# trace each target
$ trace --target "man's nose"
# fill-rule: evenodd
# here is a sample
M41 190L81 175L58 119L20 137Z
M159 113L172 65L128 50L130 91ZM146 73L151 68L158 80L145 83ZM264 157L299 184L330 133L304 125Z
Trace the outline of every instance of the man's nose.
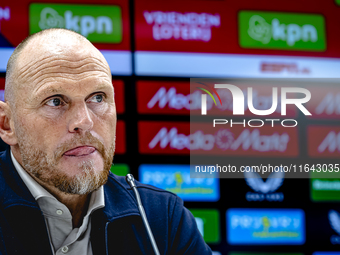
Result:
M74 132L85 132L91 130L93 127L93 120L92 120L90 112L85 102L75 105L70 109L71 113L69 117L69 132L73 133Z

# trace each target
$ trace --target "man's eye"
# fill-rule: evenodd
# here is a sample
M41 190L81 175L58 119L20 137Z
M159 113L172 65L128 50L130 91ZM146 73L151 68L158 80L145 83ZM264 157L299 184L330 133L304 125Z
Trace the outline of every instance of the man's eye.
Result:
M99 103L103 101L103 95L99 94L100 95L96 95L91 98L91 102Z
M62 105L62 103L61 99L57 98L54 98L50 100L45 103L50 106L54 106L54 107Z

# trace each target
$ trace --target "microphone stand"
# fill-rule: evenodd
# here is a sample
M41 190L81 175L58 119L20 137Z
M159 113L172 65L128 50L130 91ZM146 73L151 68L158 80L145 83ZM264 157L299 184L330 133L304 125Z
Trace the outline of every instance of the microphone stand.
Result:
M135 184L133 175L131 174L127 174L126 179L126 181L130 186L134 192L137 200L138 208L142 218L143 222L145 226L152 245L154 251L156 255L160 255L159 251L152 232L147 219L142 203L140 197L139 193Z

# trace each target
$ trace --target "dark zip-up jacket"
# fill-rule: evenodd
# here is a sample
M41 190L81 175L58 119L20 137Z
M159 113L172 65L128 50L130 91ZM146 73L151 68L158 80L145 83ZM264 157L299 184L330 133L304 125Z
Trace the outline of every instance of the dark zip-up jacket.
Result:
M37 203L14 168L9 148L4 152L0 153L0 255L52 255L50 243L44 217ZM137 206L136 200L133 192L123 177L110 174L108 181L104 186L105 202L105 207L94 212L91 217L91 244L94 255L111 255L126 254L130 255L147 254L154 254L151 244ZM201 255L212 254L211 250L205 243L197 228L195 220L191 213L183 205L183 201L174 194L154 187L136 182L149 223L161 254L194 254Z

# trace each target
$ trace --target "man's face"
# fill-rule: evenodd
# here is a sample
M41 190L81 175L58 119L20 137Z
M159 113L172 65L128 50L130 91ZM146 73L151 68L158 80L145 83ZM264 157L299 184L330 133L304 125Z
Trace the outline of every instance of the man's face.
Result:
M37 41L32 49L23 51L19 58L17 70L17 80L20 84L15 97L16 105L13 120L23 167L34 176L42 182L55 187L64 192L74 194L87 194L98 188L106 182L114 154L115 142L116 114L110 70L102 55L88 43L80 41L72 42L66 42L58 47L49 49L45 41Z

